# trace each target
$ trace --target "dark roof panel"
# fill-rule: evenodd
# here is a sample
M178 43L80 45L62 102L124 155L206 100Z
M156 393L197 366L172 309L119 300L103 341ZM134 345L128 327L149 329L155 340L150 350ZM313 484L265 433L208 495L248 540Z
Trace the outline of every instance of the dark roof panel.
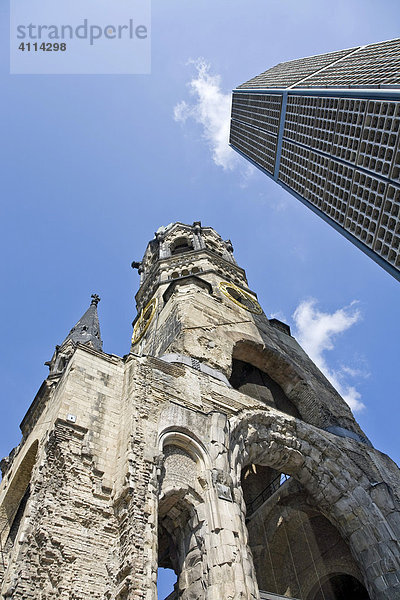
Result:
M237 89L303 88L336 87L346 87L392 85L400 85L400 38L369 45L295 60L279 64L259 75L240 85Z
M390 40L390 41L373 44L361 48L355 53L346 57L337 64L329 66L319 73L313 75L305 81L293 87L315 87L332 87L374 86L381 85L400 84L400 39Z
M286 88L291 86L326 66L354 51L356 48L303 58L279 64L244 83L238 86L238 89L261 88Z
M87 310L81 318L71 330L62 345L70 340L76 343L79 342L84 344L90 342L97 351L102 351L102 343L100 335L100 327L97 309L97 305L100 299L96 294L93 294L91 304Z

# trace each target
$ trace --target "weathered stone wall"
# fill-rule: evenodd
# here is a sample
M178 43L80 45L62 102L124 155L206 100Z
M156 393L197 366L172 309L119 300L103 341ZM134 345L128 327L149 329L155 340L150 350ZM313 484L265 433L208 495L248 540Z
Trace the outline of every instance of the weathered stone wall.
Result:
M349 452L362 449L357 441L338 438L293 418L276 416L263 412L250 412L241 418L235 417L232 421L233 430L231 441L232 454L237 467L236 480L238 481L243 464L254 463L269 466L293 476L302 484L320 511L337 529L348 544L353 557L363 576L364 582L372 598L386 600L400 597L400 551L399 542L400 532L396 523L400 508L400 503L396 490L385 482L376 480L377 472L372 465L384 465L391 473L391 481L400 480L397 466L376 450L364 448L365 466L370 465L372 470L362 469L349 457ZM243 500L242 508L245 513L246 508Z
M156 436L154 422L157 418L157 404L152 396L149 381L151 370L144 359L135 359L131 357L127 360L120 412L121 416L118 455L115 472L113 495L114 504L119 526L119 537L117 545L116 560L117 568L114 579L114 592L111 597L120 600L149 600L156 597L156 578L154 549L156 545L156 522L154 501L156 486L155 480Z
M306 600L321 576L339 571L364 582L372 600L400 600L400 472L391 460L368 445L348 406L289 334L288 328L269 321L263 314L255 314L223 294L218 284L225 279L247 290L245 272L236 265L229 240L224 242L215 232L196 223L191 227L180 224L158 231L139 266L142 284L137 296L140 311L154 297L154 316L124 360L69 341L63 347L64 362L50 372L22 423L23 442L3 464L6 472L0 487L0 533L4 559L0 587L2 597L24 600L81 600L91 598L106 600L157 600L157 568L159 563L177 570L176 596L184 600L259 600L259 585ZM252 364L278 386L296 418L276 409L261 397L257 400L232 388L228 381L234 359ZM263 479L248 488L250 498L263 489L275 472L291 475L291 480L246 524L247 511L242 474L256 464ZM340 427L356 435L358 441L323 431L328 427ZM326 540L318 545L318 532ZM310 553L301 552L306 542ZM275 558L267 555L271 545Z
M122 361L82 346L77 348L61 378L49 380L48 389L24 420L25 435L16 451L0 486L0 518L2 525L2 545L9 550L4 557L5 571L1 590L3 595L18 598L38 598L38 589L44 598L86 598L88 584L93 590L93 597L103 597L107 586L107 566L111 545L115 544L117 532L111 499L119 429L123 368ZM8 534L20 502L30 483L30 494L13 544L7 543Z
M110 492L102 490L100 473L94 465L93 457L86 453L84 446L85 429L59 420L50 434L44 448L41 463L35 470L31 483L31 494L27 504L24 521L19 536L10 556L10 564L2 591L4 596L24 600L40 598L86 600L88 587L92 598L103 598L107 587L107 564L111 547L115 540L116 532L116 523L110 500Z
M171 565L179 572L178 587L183 600L258 599L258 588L246 524L246 507L240 484L242 468L253 463L287 473L299 481L312 509L329 521L341 541L341 554L325 568L325 573L351 553L352 573L363 579L372 599L391 600L398 594L399 539L399 502L395 488L399 478L397 468L386 456L354 440L340 438L262 404L207 374L185 365L170 364L158 358L129 356L123 363L80 350L71 361L68 373L53 392L53 400L46 416L55 415L45 430L45 415L37 419L38 451L31 478L31 492L11 555L1 594L23 599L87 598L89 588L92 597L113 600L155 600L158 559L158 528L172 541ZM2 486L10 490L21 457L28 445L28 439L18 453ZM297 589L292 581L290 589L302 598L308 589L302 584ZM281 584L293 577L294 570L287 570ZM76 423L67 422L66 414L76 415ZM254 545L256 565L263 553L257 553ZM310 566L303 563L304 574Z
M256 315L244 309L225 296L218 287L225 277L230 281L235 279L230 272L225 273L225 267L232 271L239 271L235 265L226 263L220 258L199 255L195 263L201 271L196 274L197 280L175 271L180 278L176 280L151 278L152 292L158 303L156 313L142 339L132 347L134 352L161 356L167 353L177 353L192 357L220 371L229 378L231 373L233 358L246 361L266 372L280 386L299 412L303 420L321 428L339 426L365 437L348 406L291 335L272 325L264 314ZM168 260L166 266L171 268L171 260L184 264L194 260L188 253ZM201 281L210 287L205 289Z
M184 547L185 553L179 559L180 572L179 583L180 596L185 600L193 598L216 600L222 597L228 599L257 599L258 593L252 561L247 544L247 535L240 508L234 500L234 492L230 475L228 445L229 439L226 416L217 412L202 414L181 406L167 404L163 410L160 421L161 443L165 444L167 458L160 473L161 486L160 505L161 525L174 534L176 547ZM196 478L186 471L183 484L168 472L169 440L182 445L197 463ZM191 509L188 527L183 527L180 521L183 511L179 509L183 501Z

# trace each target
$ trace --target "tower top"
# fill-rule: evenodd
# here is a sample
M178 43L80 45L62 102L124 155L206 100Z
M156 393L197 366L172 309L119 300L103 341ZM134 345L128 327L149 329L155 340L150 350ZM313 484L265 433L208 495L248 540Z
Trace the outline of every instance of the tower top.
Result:
M100 335L100 327L97 309L100 298L97 294L91 294L91 303L89 307L80 319L71 330L65 339L62 345L69 341L84 343L92 342L93 348L101 352L102 348L102 341Z
M132 267L137 268L146 275L157 260L164 259L179 255L188 252L205 250L209 250L223 258L229 262L236 264L233 254L233 247L230 240L223 240L221 236L211 227L203 226L200 221L195 221L191 226L180 222L171 223L166 226L160 226L155 233L153 238L148 245L141 263L133 262Z
M173 281L185 277L197 275L202 272L218 271L224 279L229 278L243 285L247 285L245 273L237 264L233 254L233 247L230 240L225 240L211 227L202 226L201 221L195 221L192 225L176 222L158 228L153 238L148 244L142 260L132 262L132 268L137 269L140 275L140 288L136 297L138 310L143 308L153 295L158 287L168 285Z

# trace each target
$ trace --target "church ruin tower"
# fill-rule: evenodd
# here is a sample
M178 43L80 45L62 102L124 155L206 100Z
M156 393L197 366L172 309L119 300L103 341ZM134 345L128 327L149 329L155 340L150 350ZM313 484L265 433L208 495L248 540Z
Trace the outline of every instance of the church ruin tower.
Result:
M293 338L287 325L276 319L268 319L233 255L232 242L223 240L215 230L196 221L192 226L176 223L159 228L140 262L133 263L141 278L130 353L123 357L103 352L97 313L98 295L93 295L92 304L48 362L50 371L21 424L22 442L2 462L3 478L0 488L0 598L22 600L157 600L157 567L169 567L177 573L177 582L169 600L252 600L288 598L303 600L400 600L400 525L399 470L387 456L374 449L356 422L348 406Z

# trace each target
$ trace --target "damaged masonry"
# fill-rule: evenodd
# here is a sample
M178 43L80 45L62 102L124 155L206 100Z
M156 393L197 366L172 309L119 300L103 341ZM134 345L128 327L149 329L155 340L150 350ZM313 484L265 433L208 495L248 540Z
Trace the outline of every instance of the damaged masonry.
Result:
M0 597L18 600L157 600L157 567L173 568L178 580L168 600L249 600L289 598L300 600L394 600L400 597L400 525L399 470L390 458L373 448L354 418L348 406L297 343L286 324L265 315L233 255L232 242L223 240L213 229L196 222L191 226L178 223L159 228L140 262L133 263L141 278L130 354L124 357L103 353L97 310L99 296L93 295L91 305L47 363L50 371L21 424L22 442L2 462L3 478L0 488Z

